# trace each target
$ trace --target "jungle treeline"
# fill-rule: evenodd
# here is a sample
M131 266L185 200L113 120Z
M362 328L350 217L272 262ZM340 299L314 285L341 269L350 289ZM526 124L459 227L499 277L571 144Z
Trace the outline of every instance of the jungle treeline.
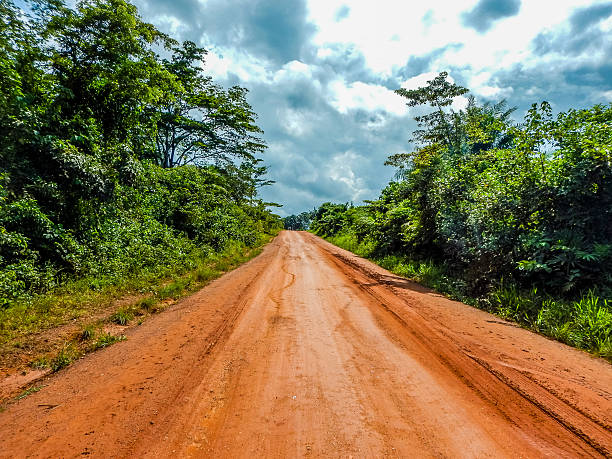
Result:
M135 6L123 0L83 0L72 9L60 0L36 0L21 9L9 0L0 0L0 309L7 311L14 305L79 279L93 290L120 283L135 276L161 277L196 266L201 260L233 246L254 246L283 225L257 196L259 186L268 184L260 158L266 147L244 87L223 88L205 74L206 51L191 42L180 43L141 19Z
M612 105L597 105L587 109L572 109L554 116L549 103L534 104L520 123L513 122L507 102L480 103L467 94L468 90L449 81L447 73L442 73L425 86L414 90L400 89L396 91L411 107L424 106L416 120L419 128L413 135L413 151L391 155L386 163L397 169L396 179L383 189L378 199L359 206L325 203L311 215L310 230L397 273L417 280L459 299L497 313L575 346L612 358ZM457 96L467 97L469 102L465 109L453 110L450 106Z

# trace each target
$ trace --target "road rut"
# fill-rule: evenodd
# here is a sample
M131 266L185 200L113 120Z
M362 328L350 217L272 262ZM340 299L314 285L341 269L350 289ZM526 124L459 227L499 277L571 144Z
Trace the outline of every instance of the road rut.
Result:
M168 457L610 457L612 453L612 367L606 362L514 326L494 316L446 298L397 276L307 233L284 231L256 258L129 333L129 340L94 354L44 381L45 388L0 412L0 457Z

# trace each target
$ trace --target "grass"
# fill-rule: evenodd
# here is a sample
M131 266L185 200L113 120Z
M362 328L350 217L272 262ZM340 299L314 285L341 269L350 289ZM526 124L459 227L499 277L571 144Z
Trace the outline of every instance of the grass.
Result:
M536 289L526 292L521 292L513 286L501 286L492 295L494 312L507 319L512 320L552 338L581 349L587 350L608 360L612 360L612 305L610 301L600 297L595 291L588 291L575 301L563 300L539 293Z
M44 386L42 385L40 386L32 386L25 390L19 395L16 398L16 400L20 400L27 397L28 396L41 390Z
M220 272L218 269L214 269L208 266L202 266L195 271L193 275L194 281L200 283L209 281L219 276Z
M116 324L124 326L128 324L134 317L134 313L131 307L125 307L118 310L110 316L110 321Z
M141 311L150 312L154 311L156 306L158 303L157 299L153 297L149 297L139 300L135 305L135 307Z
M50 368L55 372L67 366L86 353L107 347L119 341L126 340L125 336L99 332L104 323L112 323L123 326L129 325L135 317L139 316L138 324L142 324L147 315L159 312L173 302L201 288L214 279L259 254L263 246L272 239L273 234L261 239L258 246L251 248L238 244L231 244L222 252L197 260L192 269L176 269L171 277L167 276L174 271L169 268L163 278L145 273L116 285L102 286L92 291L86 279L67 284L54 292L36 297L27 302L17 303L6 309L0 310L0 346L7 344L14 347L28 339L29 335L60 326L74 320L83 320L90 316L109 309L110 305L126 295L136 296L132 303L122 305L104 319L83 326L82 330L70 341L65 343L55 355L40 355L29 365L36 370Z
M180 297L184 291L188 289L192 282L192 278L189 276L185 277L174 280L165 286L161 287L156 293L157 297L161 300L170 299L176 299Z
M66 343L58 353L49 363L49 367L51 368L52 372L56 372L68 366L75 360L79 358L81 354L76 347L71 343Z
M50 367L50 362L48 357L46 356L42 356L32 361L30 365L32 369L38 370L42 370Z
M81 341L88 341L92 339L95 335L95 328L93 324L91 324L84 327L81 333L80 338Z
M331 243L372 261L391 272L414 281L464 303L484 309L508 320L514 321L527 328L572 346L585 350L612 361L612 301L601 297L596 291L588 291L579 298L573 301L556 298L533 289L529 291L522 291L512 284L508 284L501 280L498 287L484 297L475 298L467 294L467 286L464 280L449 276L442 267L436 265L430 261L414 261L405 257L392 255L381 258L374 257L374 245L370 240L359 243L353 234L342 234L326 239Z
M267 236L261 240L257 247L249 248L236 244L231 244L220 253L192 260L192 269L184 267L169 267L162 272L142 272L118 281L114 284L109 285L99 282L100 286L91 289L91 279L82 279L69 282L52 292L14 303L7 308L0 309L0 345L18 341L22 337L64 324L72 320L81 318L106 308L113 302L128 295L147 295L147 298L135 300L144 302L137 305L137 309L153 311L160 299L176 299L185 293L197 288L259 253L261 247L271 240L272 236ZM121 318L116 319L122 321L127 317Z
M94 343L90 350L92 351L105 348L117 342L124 341L127 339L124 335L113 335L107 332L100 334Z

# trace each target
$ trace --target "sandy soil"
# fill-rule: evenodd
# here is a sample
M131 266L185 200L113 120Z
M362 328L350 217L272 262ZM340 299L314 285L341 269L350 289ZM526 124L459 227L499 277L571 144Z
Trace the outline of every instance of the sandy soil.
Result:
M89 356L65 370L42 381L43 389L13 404L0 414L0 457L74 457L84 455L99 457L476 457L595 457L612 455L612 366L604 361L519 328L496 317L457 302L453 302L306 233L282 232L259 256L130 332L128 340Z

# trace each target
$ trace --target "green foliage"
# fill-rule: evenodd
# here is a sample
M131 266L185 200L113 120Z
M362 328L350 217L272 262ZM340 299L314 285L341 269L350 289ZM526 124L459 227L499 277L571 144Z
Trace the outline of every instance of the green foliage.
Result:
M113 335L109 332L100 334L92 346L92 350L102 349L111 345L117 342L124 341L127 339L124 335Z
M134 311L130 308L122 308L113 313L110 318L111 321L119 325L126 326L134 317Z
M181 45L142 20L135 6L124 0L81 0L74 9L56 0L33 1L30 17L8 0L0 2L0 12L5 19L0 26L0 154L4 166L0 179L0 309L13 310L13 315L22 317L21 309L40 294L61 290L64 285L100 291L125 283L125 279L161 279L170 273L196 269L202 259L235 243L256 246L264 233L272 233L282 225L257 196L257 188L272 182L264 178L267 170L258 157L265 148L244 88L225 89L215 84L203 71L204 50L187 41Z
M612 105L597 105L587 109L573 110L553 116L551 106L545 102L531 107L521 124L514 124L509 117L513 110L504 102L479 104L470 96L466 110L455 111L448 108L455 97L468 91L447 81L443 72L425 87L414 90L399 89L396 93L408 99L408 106L429 105L434 111L416 118L419 128L415 133L416 148L411 152L391 155L386 163L397 168L396 180L383 189L379 198L360 207L327 203L316 210L311 226L313 231L361 255L372 258L389 269L463 300L479 304L507 318L527 325L576 346L608 355L610 344L609 300L612 287L612 170Z
M314 233L325 236L331 236L340 232L345 226L346 222L345 213L349 208L349 204L333 204L328 202L323 204L315 211L310 228Z
M83 328L83 329L80 336L80 340L83 341L88 341L92 339L95 335L96 334L96 330L94 326L92 325L88 325Z
M16 397L16 400L21 400L36 392L40 391L44 386L31 386L23 391L21 394Z
M157 300L153 297L149 297L141 300L136 303L135 308L146 312L150 312L154 310L156 305L157 305Z
M215 270L208 266L202 266L196 270L193 277L195 281L200 283L209 281L219 276L219 271Z
M312 211L308 212L303 212L297 215L291 215L284 218L283 219L284 228L288 230L305 231L309 229L311 223L316 211Z
M174 77L177 84L173 91L169 92L163 102L161 116L159 117L156 141L157 156L164 167L173 167L177 165L210 163L230 165L233 157L248 161L254 161L256 155L265 149L265 143L257 135L263 132L255 124L256 115L246 101L246 89L235 86L226 91L203 75L203 64L206 51L188 40L181 46L172 46L172 58L163 62L165 69Z
M75 360L79 357L77 349L73 345L67 344L62 347L55 357L49 362L50 369L54 372L56 372L68 366Z
M162 300L167 299L175 299L188 287L192 280L191 278L182 278L175 280L163 287L157 292L157 296Z
M39 358L31 362L30 366L35 370L42 370L46 369L50 367L50 362L48 358L44 356Z

